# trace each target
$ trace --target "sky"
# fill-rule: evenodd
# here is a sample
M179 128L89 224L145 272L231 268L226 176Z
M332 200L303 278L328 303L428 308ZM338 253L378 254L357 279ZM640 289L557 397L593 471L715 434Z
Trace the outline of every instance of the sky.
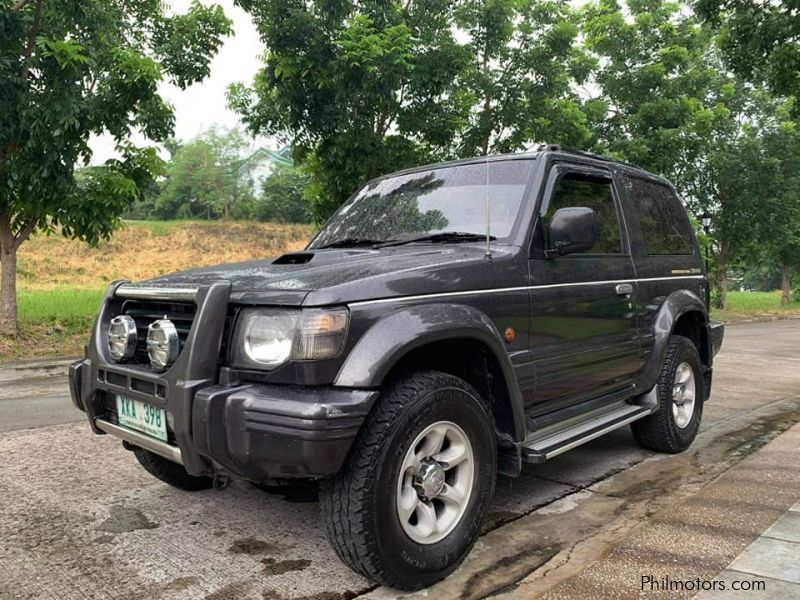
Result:
M164 82L159 88L163 97L175 107L175 138L186 142L212 126L233 127L240 123L238 116L226 107L226 93L228 84L239 81L250 83L261 64L260 58L264 50L254 25L248 13L233 5L233 0L203 0L204 5L215 3L222 6L226 14L233 22L233 35L225 39L222 47L211 63L210 76L203 81L184 90ZM107 159L115 156L113 139L109 136L93 137L89 142L93 151L92 164L101 164ZM168 4L175 13L186 12L192 0L171 0ZM145 143L143 136L133 136L134 143Z

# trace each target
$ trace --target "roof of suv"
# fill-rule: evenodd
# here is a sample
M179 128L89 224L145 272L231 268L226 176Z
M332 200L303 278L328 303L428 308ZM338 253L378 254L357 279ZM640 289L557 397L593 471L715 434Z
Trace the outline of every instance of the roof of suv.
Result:
M377 181L387 177L429 170L436 168L512 160L535 160L547 155L560 155L574 159L576 158L587 163L599 163L621 167L626 171L644 178L652 179L673 187L667 179L647 171L635 165L589 152L567 148L557 145L547 145L541 150L483 156L447 161L414 167L393 172L373 179L372 181Z

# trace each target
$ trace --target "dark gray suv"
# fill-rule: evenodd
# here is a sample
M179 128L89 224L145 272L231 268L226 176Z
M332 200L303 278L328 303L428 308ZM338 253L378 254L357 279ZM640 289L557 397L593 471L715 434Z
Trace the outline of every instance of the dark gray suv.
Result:
M539 463L628 423L645 448L679 453L693 442L710 389L713 359L722 342L722 325L708 321L709 286L693 230L672 185L635 167L553 146L542 152L451 162L396 173L366 183L322 228L304 251L266 260L194 270L139 283L114 282L107 291L84 359L71 366L71 395L95 433L117 436L153 476L184 490L208 488L216 478L235 476L259 483L292 478L319 479L321 505L332 546L348 565L375 581L406 590L424 587L452 572L476 541L498 474L517 476L525 462Z

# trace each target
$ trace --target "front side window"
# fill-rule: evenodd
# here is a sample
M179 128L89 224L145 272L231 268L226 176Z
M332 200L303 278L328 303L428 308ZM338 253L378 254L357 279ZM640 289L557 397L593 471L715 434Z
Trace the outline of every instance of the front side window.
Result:
M615 204L610 180L576 173L568 173L560 178L554 189L550 202L540 220L545 231L549 230L549 223L556 211L562 208L577 207L585 207L594 210L597 222L597 243L585 254L617 254L622 253L622 247L619 221Z
M497 241L509 238L520 213L528 180L532 170L532 160L509 160L476 163L440 168L388 177L369 183L354 196L325 224L308 248L313 249L333 245L401 241L432 234L451 232L486 235L486 210L487 196L490 206L490 233Z
M635 177L628 177L628 184L632 202L638 213L645 244L649 255L692 255L694 248L693 234L685 211L671 189L665 185Z

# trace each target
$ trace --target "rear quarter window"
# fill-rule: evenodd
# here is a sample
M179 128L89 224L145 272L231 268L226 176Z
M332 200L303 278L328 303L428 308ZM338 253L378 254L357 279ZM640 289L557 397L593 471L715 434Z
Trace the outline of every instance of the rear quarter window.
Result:
M694 236L684 208L669 186L635 177L627 177L632 202L638 214L644 241L649 255L692 255L694 251Z

